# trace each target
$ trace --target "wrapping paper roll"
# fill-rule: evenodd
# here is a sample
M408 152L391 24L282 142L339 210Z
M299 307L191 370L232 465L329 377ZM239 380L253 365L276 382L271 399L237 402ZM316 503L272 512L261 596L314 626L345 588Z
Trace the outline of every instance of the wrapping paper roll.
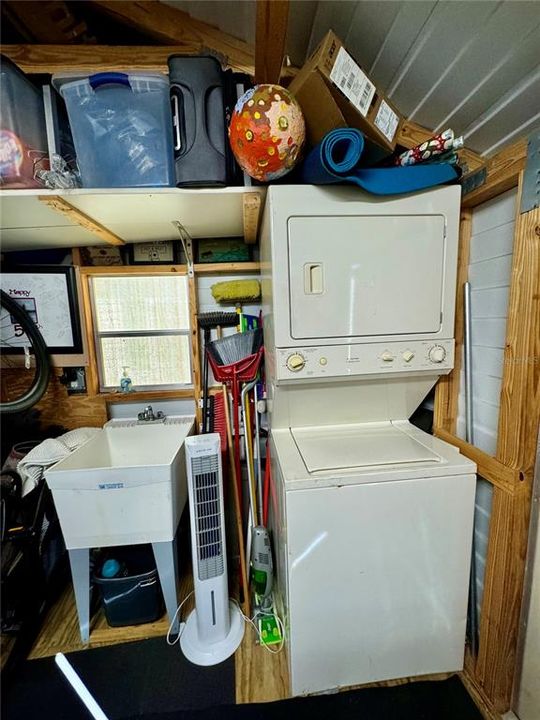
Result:
M454 133L452 129L447 129L444 132L434 136L428 140L398 156L394 161L395 166L409 166L432 160L437 156L447 153L449 151L456 150L463 147L463 137L455 138Z
M364 148L364 136L360 131L353 128L341 128L329 132L318 145L314 147L305 160L301 169L301 177L304 182L312 184L330 184L347 182L356 184L372 194L381 195L391 195L411 192L455 181L461 176L459 170L446 163L421 165L409 167L362 168L362 156Z

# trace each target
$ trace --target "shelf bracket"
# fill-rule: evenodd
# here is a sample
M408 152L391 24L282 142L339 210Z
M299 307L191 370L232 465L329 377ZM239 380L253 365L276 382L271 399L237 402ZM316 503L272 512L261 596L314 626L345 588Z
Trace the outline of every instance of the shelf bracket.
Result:
M261 206L261 195L258 193L251 192L243 194L243 215L244 237L246 244L255 244L257 240L257 236Z
M177 220L171 222L177 229L180 236L180 240L185 254L188 271L188 277L193 278L194 276L193 244L192 239L189 233L181 222Z
M117 246L125 244L125 241L107 228L71 204L63 198L57 195L38 195L40 201L55 211L67 216L74 224L77 224L108 244Z

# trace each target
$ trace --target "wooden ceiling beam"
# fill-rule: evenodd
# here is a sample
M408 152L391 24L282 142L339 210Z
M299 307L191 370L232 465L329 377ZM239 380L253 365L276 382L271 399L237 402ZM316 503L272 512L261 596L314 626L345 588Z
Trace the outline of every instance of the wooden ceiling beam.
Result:
M254 71L254 59L255 51L252 45L221 31L217 28L192 17L187 13L175 8L153 0L128 1L122 0L94 0L93 5L117 20L163 43L177 46L177 51L192 54L212 52L226 65L252 75Z
M281 78L286 38L289 9L289 0L257 0L256 33L255 58L255 83L279 83Z
M40 73L49 74L68 71L124 71L143 70L168 73L167 59L170 55L188 52L185 46L178 45L158 46L119 46L97 45L70 45L68 49L63 45L47 45L16 44L2 46L2 52L26 73Z
M527 138L522 138L504 149L486 161L486 179L482 185L465 196L462 202L462 207L473 207L489 200L504 192L517 186L520 173L525 167L527 159Z

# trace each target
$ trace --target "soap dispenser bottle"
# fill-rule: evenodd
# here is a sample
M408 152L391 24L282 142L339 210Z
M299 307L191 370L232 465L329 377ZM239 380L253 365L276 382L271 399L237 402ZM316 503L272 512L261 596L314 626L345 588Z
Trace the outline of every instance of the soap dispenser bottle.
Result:
M124 366L122 376L120 380L120 388L121 392L126 393L133 391L132 382L131 378L129 377L128 370L128 366Z

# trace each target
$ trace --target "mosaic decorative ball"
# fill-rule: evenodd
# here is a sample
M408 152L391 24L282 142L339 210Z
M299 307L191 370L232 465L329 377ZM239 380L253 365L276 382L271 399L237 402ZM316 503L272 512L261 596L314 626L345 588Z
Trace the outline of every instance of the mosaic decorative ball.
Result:
M291 170L298 161L305 139L305 123L301 108L293 95L284 88L277 85L261 84L249 90L237 101L229 127L229 139L234 154L241 168L252 177L261 181L268 182L281 177Z

